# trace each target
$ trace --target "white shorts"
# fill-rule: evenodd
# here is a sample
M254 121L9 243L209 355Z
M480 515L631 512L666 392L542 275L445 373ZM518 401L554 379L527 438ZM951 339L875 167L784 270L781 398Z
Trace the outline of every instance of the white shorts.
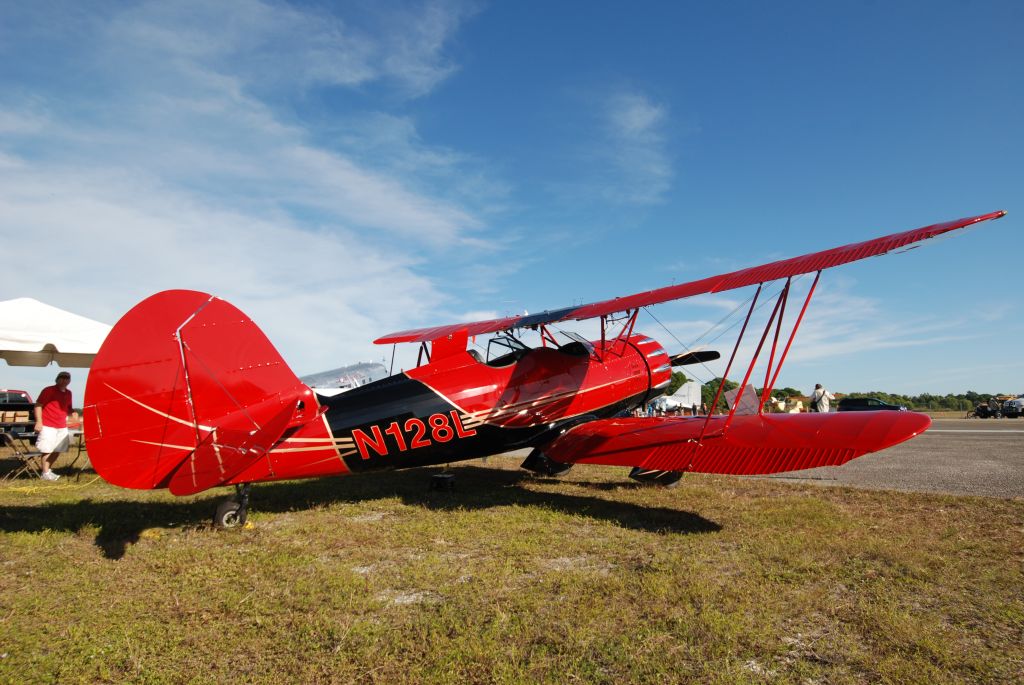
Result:
M56 428L44 426L38 434L36 444L37 448L41 453L46 454L57 452L66 452L69 447L69 434L67 428Z

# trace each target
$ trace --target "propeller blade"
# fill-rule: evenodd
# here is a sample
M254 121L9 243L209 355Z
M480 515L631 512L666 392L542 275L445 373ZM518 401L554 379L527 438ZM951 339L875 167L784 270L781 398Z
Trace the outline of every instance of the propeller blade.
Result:
M680 366L696 364L715 360L720 358L720 352L709 350L698 351L674 355L670 358L672 366Z

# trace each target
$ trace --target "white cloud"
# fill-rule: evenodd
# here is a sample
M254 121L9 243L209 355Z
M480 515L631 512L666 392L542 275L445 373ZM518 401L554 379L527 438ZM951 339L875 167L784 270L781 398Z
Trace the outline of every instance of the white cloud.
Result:
M410 29L394 36L385 45L384 68L388 74L400 80L410 95L419 96L433 89L437 84L450 76L457 68L451 61L444 58L443 48L456 29L478 9L474 5L445 2L427 2L420 10L400 12L396 18L389 19L407 25Z
M397 325L403 310L436 305L440 298L429 282L411 272L408 253L383 251L348 231L313 231L286 221L209 205L169 187L110 174L102 178L71 172L64 174L0 175L0 227L5 235L31 235L35 244L47 247L47 259L34 260L29 291L44 300L62 300L71 285L80 300L76 310L110 322L137 300L156 290L172 287L197 288L238 300L258 320L274 325L280 334L271 338L298 351L311 341L310 354L329 366L342 350L364 347L382 325ZM365 291L379 293L379 298L365 299Z
M390 160L409 154L411 174L394 173L403 163L391 161L389 169L377 170L346 155L344 151L315 145L299 121L284 119L256 95L275 79L273 70L259 73L262 80L253 87L252 63L258 63L265 43L288 56L273 61L287 72L291 60L310 68L306 55L310 41L317 43L344 32L333 19L297 14L296 10L248 0L239 0L211 9L206 5L144 5L113 19L108 30L98 29L107 62L92 55L106 70L95 95L81 95L70 108L64 94L41 93L34 112L20 111L0 100L0 124L64 163L91 167L132 168L223 202L282 207L320 213L349 226L380 230L437 246L449 245L480 225L471 212L425 187L412 187L407 179L431 153L424 145L389 148ZM458 176L461 160L449 155L447 177ZM477 184L477 173L466 173L466 182ZM339 50L353 49L339 37ZM399 26L419 35L420 27ZM380 76L381 70L355 71ZM339 77L334 82L346 85L352 81ZM90 116L73 116L84 109Z
M672 162L666 148L666 128L668 121L667 106L657 104L644 94L633 92L615 92L604 103L605 154L615 173L615 182L607 184L604 193L610 199L631 204L650 204L660 202L670 189L673 178Z
M878 361L879 357L897 350L934 347L938 343L971 340L972 324L965 318L927 316L901 317L883 308L878 300L855 294L856 281L844 279L836 283L818 286L789 354L778 384L811 388L826 362L831 384L842 391L865 390L860 384L871 380L863 373ZM684 301L684 311L714 307L714 300L722 299L722 309L742 305L725 319L699 317L691 318L676 309L669 319L658 314L667 329L645 323L637 328L658 339L673 353L685 349L708 348L720 351L722 358L703 367L688 367L684 372L703 381L723 373L749 308L749 297L744 301L721 295L711 295ZM753 314L729 376L738 382L745 373L770 316L781 284L773 284L764 291ZM775 358L777 364L812 280L805 278L795 282L788 301ZM750 381L758 386L762 385L775 330L772 324ZM753 288L736 293L753 294Z
M435 145L428 145L421 139L415 123L411 118L378 111L366 113L340 120L326 135L346 151L350 158L359 162L373 163L375 167L415 187L431 187L443 189L446 197L481 214L503 214L508 208L511 185L495 178L487 169L487 163L466 153Z
M605 219L609 209L618 210L623 216L614 222L617 226L636 224L635 209L663 203L671 191L675 175L669 130L672 123L670 108L636 89L613 86L602 86L597 88L584 88L570 95L570 102L577 111L561 124L561 136L570 150L565 171L547 184L550 191L575 214L597 202ZM557 153L548 157L557 161Z
M27 274L20 284L7 283L0 298L28 295L111 324L145 295L170 287L201 289L227 298L254 318L299 374L384 354L369 341L390 330L409 327L410 314L439 308L447 299L417 267L432 256L476 244L485 200L471 207L417 177L427 167L457 185L480 183L471 160L419 142L413 121L404 118L401 143L389 146L390 164L376 165L340 144L325 145L311 126L282 106L281 91L327 85L344 88L381 83L404 95L426 93L455 68L444 57L444 46L468 12L436 4L388 14L389 26L355 27L323 12L252 0L222 3L147 3L59 30L61 54L23 44L19 58L52 75L53 81L12 83L0 101L0 234L25 237ZM89 71L91 80L85 89L61 83L71 61ZM43 12L18 21L50 22ZM9 44L5 58L19 51Z
M457 320L466 322L483 321L494 319L499 317L499 313L495 310L472 310L457 315Z
M608 116L614 135L623 139L643 143L660 143L660 131L666 119L666 113L664 107L653 104L646 96L630 93L620 93L611 98L608 109Z
M417 97L426 94L456 70L456 65L445 56L444 47L463 21L473 13L473 7L460 3L426 2L391 8L386 11L347 8L351 21L315 7L300 8L281 3L252 0L226 0L214 3L187 0L171 3L144 3L119 15L109 26L108 38L133 54L154 53L181 63L195 63L219 71L232 71L246 83L262 88L281 85L307 87L316 85L357 86L379 80L391 80L406 96Z
M35 134L40 132L46 127L46 122L38 113L29 111L0 110L0 133L7 135L18 135Z

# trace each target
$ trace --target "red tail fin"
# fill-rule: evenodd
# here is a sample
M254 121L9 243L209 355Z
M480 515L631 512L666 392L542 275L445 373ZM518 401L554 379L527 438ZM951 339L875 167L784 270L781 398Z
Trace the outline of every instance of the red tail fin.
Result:
M85 433L92 465L109 482L125 487L144 489L169 486L177 495L197 492L225 482L263 457L289 427L306 422L316 414L316 402L310 390L296 377L267 338L251 320L230 303L202 292L175 290L158 293L135 306L115 326L101 348L91 368L85 394Z

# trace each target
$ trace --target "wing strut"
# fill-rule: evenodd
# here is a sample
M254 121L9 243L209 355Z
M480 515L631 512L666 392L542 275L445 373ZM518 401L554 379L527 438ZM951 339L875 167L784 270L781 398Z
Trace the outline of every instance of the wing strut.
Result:
M627 312L628 318L616 338L616 343L621 343L618 347L624 351L626 343L630 336L632 335L639 312L639 308L637 308Z
M737 395L729 414L722 429L723 433L727 430L735 415L737 407L739 406L739 400L749 381L753 370L756 364L768 334L779 312L788 292L789 285L789 279L787 279L787 284L780 293L777 299L771 315L765 327L758 345L753 354L749 365L743 380L737 390Z
M626 310L625 322L613 341L612 351L617 350L616 354L621 354L625 348L626 342L632 334L639 314L639 308ZM601 345L602 353L608 351L607 338L607 328L609 323L615 323L622 320L621 318L615 318L611 315L600 315Z
M792 281L792 277L788 277L782 295L782 302L781 309L776 327L771 351L766 369L765 377L761 397L759 401L757 414L762 413L765 399L770 391L769 382L777 348L779 337L785 313L785 310Z
M707 427L716 408L727 378L764 285L760 283L752 301L732 354L696 442L700 445L705 437L722 437L732 422L738 407L738 401L747 385L769 334L774 324L775 331L765 374L765 382L758 404L757 414L763 413L764 403L773 388L803 319L820 278L822 272L818 270L777 364L775 358L793 277L787 278L786 283L776 300L774 308L766 324L741 383L737 389L736 399L719 433L707 435Z
M782 367L795 337L797 331L801 323L821 276L821 271L818 271L795 323L771 380L765 387L763 391L763 396L768 396L770 392L774 387ZM762 407L764 401L762 397L761 403Z
M764 284L760 282L753 298L745 320L740 332L726 368L723 374L714 398L704 422L696 443L700 444L705 435L707 427L716 408L723 389L725 381L728 376L749 322L750 318L754 311Z
M547 347L549 341L553 347L558 347L557 341L546 325L542 324L539 327L539 331L541 338L541 343L543 347Z

